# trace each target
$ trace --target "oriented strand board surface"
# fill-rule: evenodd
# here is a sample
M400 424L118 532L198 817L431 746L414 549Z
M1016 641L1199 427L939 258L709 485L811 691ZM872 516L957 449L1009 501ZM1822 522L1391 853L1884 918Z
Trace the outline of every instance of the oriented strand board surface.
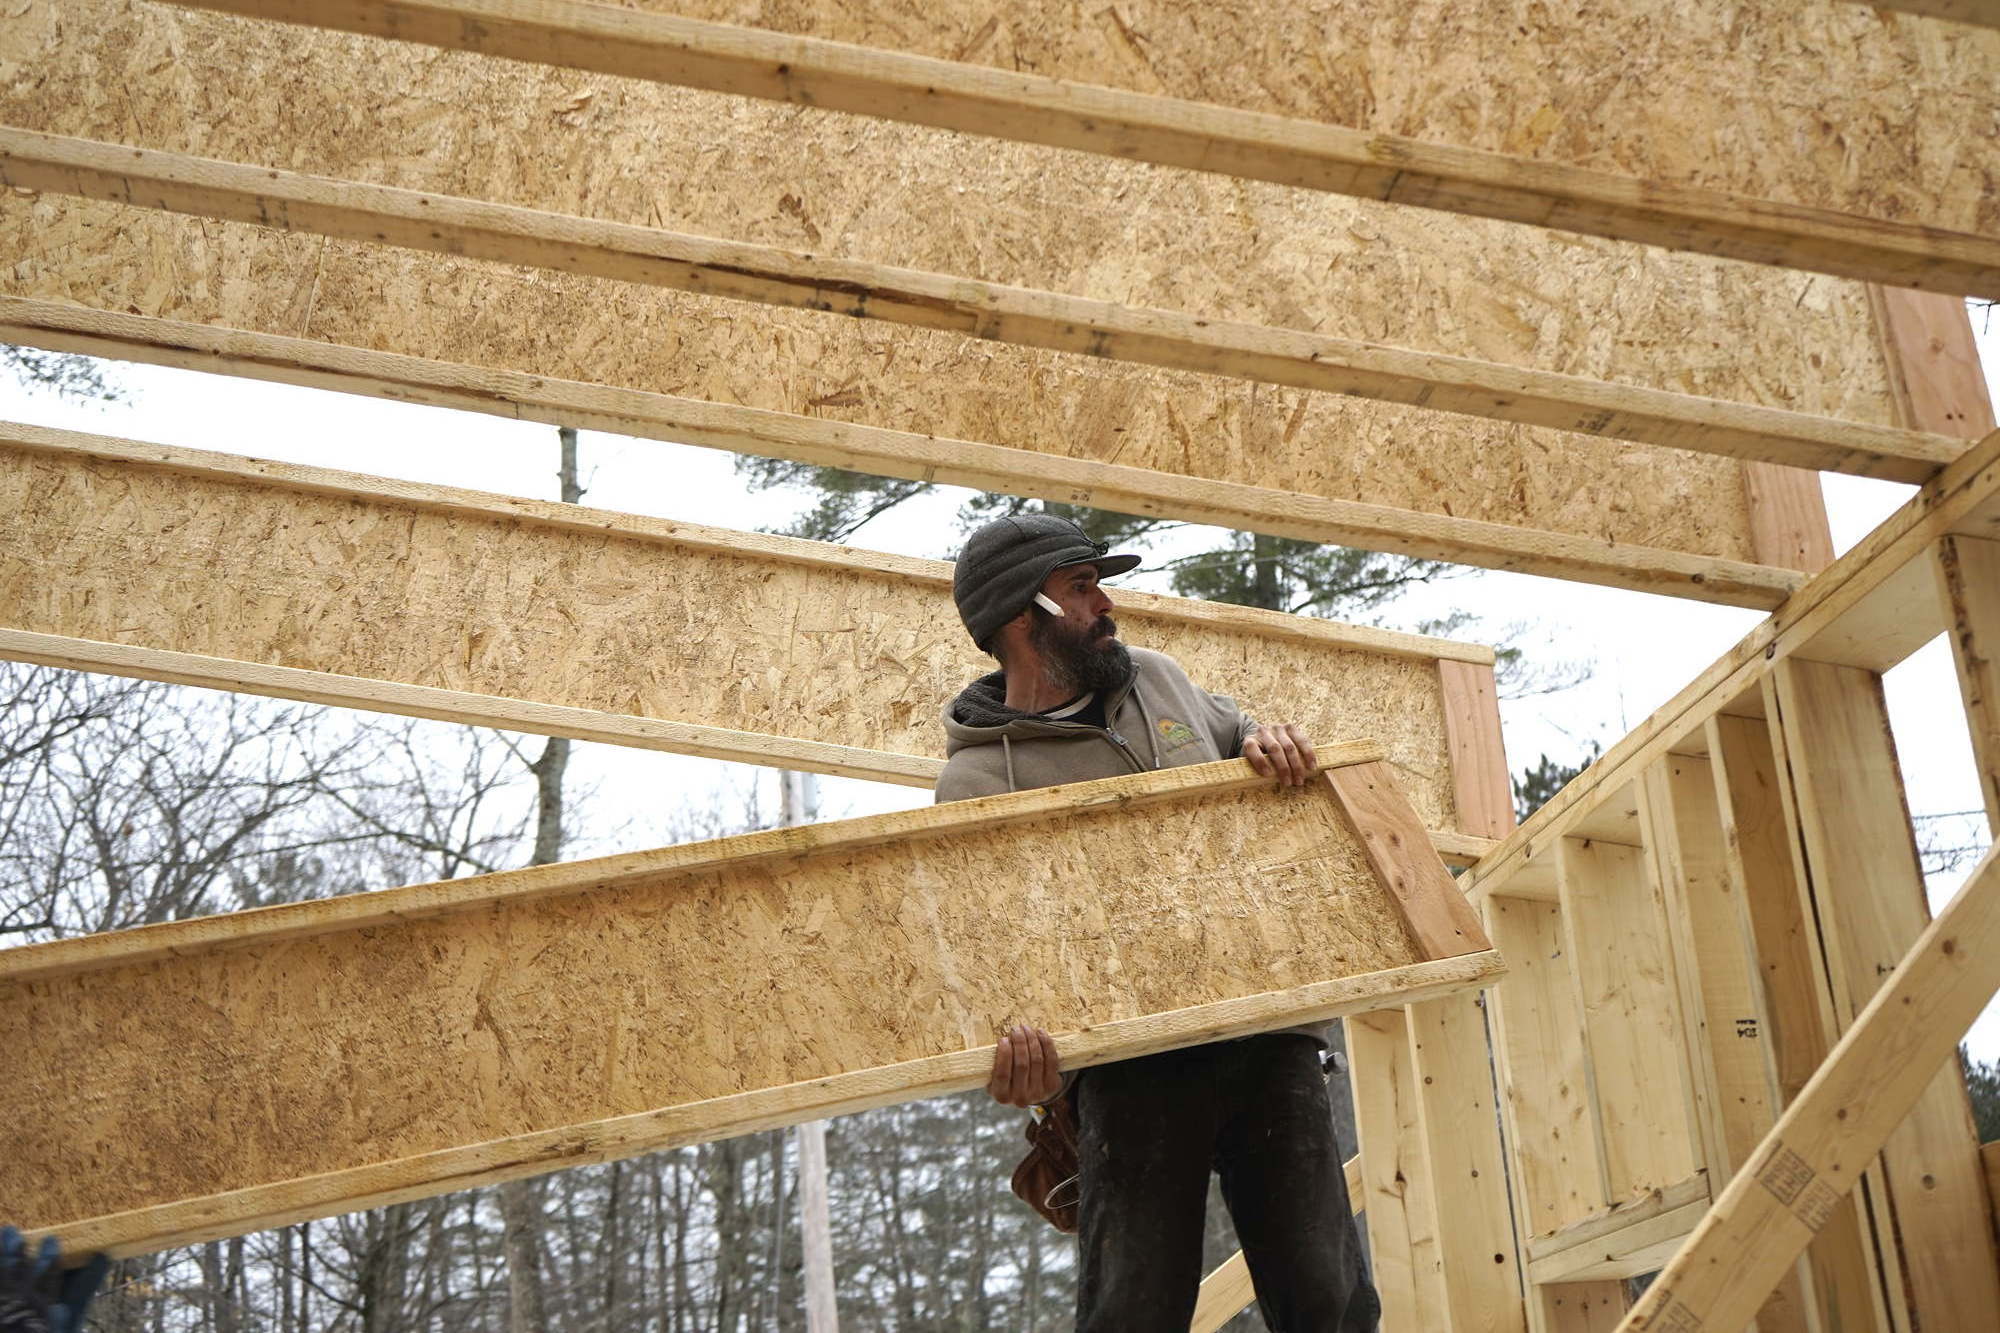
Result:
M1477 5L1389 0L1124 0L1104 5L1022 0L1004 6L961 0L620 0L629 7L729 22L1214 103L1856 213L1921 220L1987 235L2000 230L2000 32L1821 0L1760 0L1752 5L1689 6L1665 0L1493 0Z
M1411 964L1420 960L1338 816L1329 788L1245 784L1240 763L1198 771L1204 785L1136 806L1045 801L1053 812L999 828L967 829L998 801L1044 800L1042 792L849 822L847 829L916 825L931 831L870 844L858 837L797 856L718 866L739 838L674 873L634 871L660 852L529 873L576 883L578 891L286 939L183 946L166 958L0 982L0 1000L15 1027L0 1112L12 1129L0 1192L8 1216L32 1225L126 1209L980 1047L1005 1023L1032 1019L1057 1033ZM1114 780L1134 790L1180 780L1178 773ZM275 910L307 920L324 902Z
M0 622L12 628L884 750L942 756L941 708L970 678L993 668L969 643L949 598L949 566L654 520L635 520L620 531L592 531L540 520L508 501L477 509L473 494L262 464L289 479L342 478L362 491L335 495L245 475L145 465L73 451L0 446ZM1178 618L1174 599L1132 595L1120 613L1127 641L1169 652L1203 685L1263 719L1297 721L1323 741L1378 735L1426 825L1455 824L1435 661L1361 649L1298 632L1255 633ZM782 558L786 551L853 558L829 565ZM241 462L191 451L152 450L185 461ZM600 524L622 517L588 510ZM457 495L456 507L427 501Z
M1874 421L1887 420L1886 380L1860 285L1071 154L145 4L84 0L58 7L34 2L0 41L0 119L18 125L934 269L1096 297L1250 320ZM0 213L0 232L26 260L0 279L11 292L854 420L1172 471L1749 560L1740 474L1732 463L1297 391L1278 390L639 289L135 213L111 205L14 197Z

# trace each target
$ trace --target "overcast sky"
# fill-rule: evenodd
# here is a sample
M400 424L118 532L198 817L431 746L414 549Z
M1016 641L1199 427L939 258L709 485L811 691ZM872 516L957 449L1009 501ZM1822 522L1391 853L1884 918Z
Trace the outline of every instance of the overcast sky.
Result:
M103 368L126 396L116 403L74 404L0 378L0 417L178 446L211 449L528 496L556 498L554 429L482 415L109 361ZM1592 675L1574 689L1502 702L1503 725L1510 764L1517 772L1544 752L1571 761L1593 743L1606 747L1648 716L1759 621L1757 612L1494 571L1470 570L1409 595L1374 619L1406 630L1458 608L1477 610L1480 620L1456 637L1492 642L1523 626L1523 645L1546 660L1588 662ZM803 505L803 497L750 493L735 474L732 455L585 431L579 444L588 505L740 529L777 526ZM743 766L598 745L580 746L572 771L597 787L601 823L573 850L580 855L655 844L665 838L665 816L683 801L743 804L753 790L775 809L774 775ZM1912 810L1921 817L1978 811L1979 794L1947 643L1942 636L1887 676L1887 692ZM944 489L866 526L855 545L927 557L945 556L958 541L953 512L969 492ZM1913 488L1828 474L1823 478L1837 551L1846 549L1907 498ZM822 779L822 817L841 817L927 803L924 791L854 780ZM1973 313L1990 382L2000 366L2000 329L1985 311ZM1973 1049L1985 1059L2000 1055L2000 1003L1973 1030ZM1983 816L1935 821L1949 843L1986 840ZM1934 905L1955 891L1969 862L1957 873L1932 878ZM1142 569L1123 582L1165 592L1163 575ZM1191 530L1175 540L1190 545L1213 537L1213 531Z

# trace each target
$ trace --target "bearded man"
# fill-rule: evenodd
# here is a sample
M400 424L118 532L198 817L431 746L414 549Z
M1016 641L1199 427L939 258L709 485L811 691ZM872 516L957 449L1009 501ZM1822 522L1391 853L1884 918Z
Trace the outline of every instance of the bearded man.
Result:
M1078 1333L1187 1329L1197 1298L1209 1171L1217 1171L1268 1327L1283 1333L1373 1333L1381 1307L1363 1269L1321 1070L1324 1030L1307 1026L1062 1074L1052 1038L1039 1028L1017 1027L998 1041L988 1091L998 1102L1027 1108L1071 1096L1079 1127ZM1228 698L1203 691L1165 654L1121 644L1102 580L1138 566L1138 556L1110 553L1069 520L1038 514L999 519L972 533L955 564L954 599L973 642L998 660L1001 669L967 686L944 711L948 760L934 790L942 802L1242 756L1266 777L1302 785L1316 768L1312 745L1296 725L1258 725Z

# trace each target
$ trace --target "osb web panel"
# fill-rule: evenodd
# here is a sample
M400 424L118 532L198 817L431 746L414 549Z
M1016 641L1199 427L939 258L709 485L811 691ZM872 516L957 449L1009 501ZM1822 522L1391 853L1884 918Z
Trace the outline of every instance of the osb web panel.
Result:
M0 39L0 119L16 125L767 243L1874 421L1889 420L1886 378L1860 285L1092 157L202 13L87 1L30 7ZM1732 462L1294 390L1281 390L651 290L136 213L109 204L12 197L0 211L0 238L27 259L0 277L9 292L830 417L1347 499L1752 560L1739 468Z
M0 1081L0 1119L10 1126L5 1214L36 1226L982 1047L1007 1023L1031 1019L1057 1033L1420 962L1387 893L1376 884L1326 785L1217 788L1212 785L1134 808L1103 804L982 831L949 828L984 802L917 812L943 831L752 864L638 876L559 896L486 902L441 916L219 947L188 943L166 958L0 983L10 1024L9 1077ZM328 903L277 909L303 921ZM742 838L711 844L719 861ZM628 870L634 857L589 864Z
M1991 151L2000 104L2000 31L1819 0L1761 0L1753 6L1687 6L1648 0L1513 0L1475 5L1406 0L1126 0L1104 5L1025 0L998 7L981 0L621 0L628 7L765 28L1218 104L1796 203L1987 234L2000 231L2000 159Z
M994 667L970 645L949 598L949 566L655 520L630 520L625 532L598 532L478 509L398 500L395 482L262 463L278 477L337 479L362 490L360 497L322 493L253 476L184 470L0 442L0 623L11 628L941 758L943 705L970 679ZM1126 640L1172 654L1197 682L1266 720L1299 722L1322 741L1376 736L1429 827L1456 827L1437 668L1434 660L1352 648L1302 634L1252 634L1126 606L1119 611ZM843 553L850 561L829 566L782 559L785 550ZM734 551L673 541L675 531L733 542ZM238 465L230 456L159 450L183 461ZM405 487L402 495L495 499L430 487ZM1167 609L1176 599L1135 596L1133 602Z

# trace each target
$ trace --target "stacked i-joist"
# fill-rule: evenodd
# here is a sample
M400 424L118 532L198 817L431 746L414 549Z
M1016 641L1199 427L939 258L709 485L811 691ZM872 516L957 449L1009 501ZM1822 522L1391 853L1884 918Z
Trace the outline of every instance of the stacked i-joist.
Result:
M205 5L30 0L0 32L0 338L777 456L1766 609L1771 619L1515 831L1487 650L1163 598L1130 598L1129 632L1267 715L1381 747L1335 752L1349 790L1275 813L1230 773L1143 791L1033 796L1013 805L387 894L372 903L15 951L0 984L77 1022L212 984L241 1024L285 1007L237 981L430 953L439 1012L470 1017L417 1043L323 1019L237 1053L276 1088L303 1085L333 1033L411 1113L328 1105L329 1136L268 1122L187 1171L48 1205L126 1247L205 1235L970 1084L983 1025L1045 1007L1081 1062L1312 1015L1346 1014L1363 1151L1354 1171L1391 1330L1952 1330L2000 1325L1993 1205L1950 1048L1997 977L1991 858L1938 923L1928 921L1879 675L1948 629L1991 818L2000 820L2000 451L1959 295L2000 296L2000 13L1982 0L1876 8L1818 0L1681 14L1637 6L1515 13L1434 3L1209 7L1198 3L817 6L743 27L740 6L460 0L219 0ZM5 427L0 652L24 660L918 784L937 771L936 707L972 670L935 563L59 431ZM1192 953L1151 955L1085 903L1035 897L1052 949L1065 930L1135 951L1128 976L1052 952L1074 991L1008 998L952 960L979 919L953 885L1012 840L1075 856L1061 818L1186 821L1199 806L1222 844L1281 819L1299 845L1256 875L1171 874ZM816 1048L812 1005L753 1024L745 996L636 986L672 950L633 922L706 911L740 956L784 960L836 938L939 962L909 1027L866 1049ZM495 930L557 946L575 1011L605 1017L600 1080L572 1087L579 1035L535 1028ZM1908 507L1834 564L1814 468L1922 484ZM713 1061L664 1088L638 1031L696 1014ZM1204 906L1271 918L1338 901L1339 921L1234 938L1199 926ZM412 1073L446 1049L472 1061L478 1096L444 1109ZM1250 1298L1239 1264L1210 1279L1197 1326L1212 1327ZM754 1086L721 1071L782 1035L810 1058L752 1060ZM854 878L872 857L912 887L878 902ZM865 980L833 975L831 1012L869 1013ZM1471 868L1443 901L1420 842ZM1629 1315L1623 1281L1679 1258ZM1332 950L1337 976L1286 970ZM1282 867L1323 866L1306 898ZM159 1038L213 1054L215 1031Z

